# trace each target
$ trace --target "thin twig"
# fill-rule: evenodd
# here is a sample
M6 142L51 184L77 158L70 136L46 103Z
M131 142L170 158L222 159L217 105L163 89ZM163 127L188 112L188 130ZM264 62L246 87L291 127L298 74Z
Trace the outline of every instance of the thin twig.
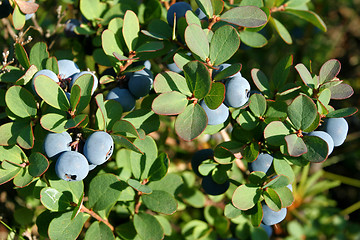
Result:
M86 213L87 213L97 220L104 223L105 224L113 231L114 231L114 227L105 219L101 218L101 216L100 216L93 211L87 208L83 205L81 205L81 207L80 211Z
M10 23L10 22L7 18L3 18L2 20L1 18L2 23L6 26L7 30L12 38L13 38L14 41L16 41L18 37L17 36Z

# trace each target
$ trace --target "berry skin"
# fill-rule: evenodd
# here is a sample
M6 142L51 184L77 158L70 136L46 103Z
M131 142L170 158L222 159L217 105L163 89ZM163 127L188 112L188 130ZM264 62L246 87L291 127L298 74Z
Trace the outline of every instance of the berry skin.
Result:
M269 155L271 154L264 153L260 153L256 160L250 163L249 164L249 170L252 171L260 171L266 173L271 166L273 161L273 156Z
M207 194L212 195L218 195L222 194L226 192L230 185L229 181L224 182L226 183L220 184L216 183L212 178L212 176L211 175L207 175L209 176L205 176L202 180L202 184L201 182L202 187Z
M263 214L263 218L262 221L264 225L273 225L278 223L285 219L287 213L287 209L286 208L282 208L278 211L276 212L271 209L264 203L262 203Z
M80 26L80 24L81 24L79 20L75 19L68 19L70 20L66 21L64 31L66 37L76 37L77 35L74 31L76 27Z
M107 100L112 99L113 99L119 102L123 108L123 111L126 112L133 110L135 106L135 99L128 89L120 88L116 87L118 88L115 88L110 91L109 92L107 96Z
M57 161L56 160L55 171L58 177L64 180L69 181L78 181L82 180L88 175L89 169L89 165L87 160L84 155L78 152L74 151L66 151L60 155Z
M137 98L140 98L145 96L149 93L151 89L153 84L153 80L149 75L141 74L135 74L130 77L128 84L129 91Z
M26 21L30 19L31 19L34 14L34 13L30 14L26 14L25 16L25 19Z
M244 78L237 75L234 75L234 76L228 79L225 84L226 91L225 95L225 99L224 103L229 107L238 108L246 104L249 98L250 86L249 82Z
M347 121L343 118L327 118L324 123L324 127L321 127L321 131L322 130L328 133L332 138L334 142L334 146L336 147L342 145L344 142L346 138L348 131L348 125Z
M185 17L186 12L189 10L191 11L192 9L190 5L188 3L184 2L178 2L174 4L168 9L167 15L167 19L168 23L172 28L174 24L174 13L176 13L176 23L181 17Z
M271 226L267 225L265 225L261 223L260 226L260 227L264 229L270 239L271 235L272 237L273 230Z
M94 93L98 86L98 79L95 74L89 71L83 71L79 73L74 74L70 83L70 88L74 85L77 79L81 76L85 74L89 74L93 76L93 82L94 80L92 91L91 95L92 94Z
M100 165L107 161L111 156L113 152L114 147L114 143L112 137L107 133L103 131L98 131L91 134L86 141L84 147L83 152L90 164Z
M178 73L181 73L182 71L176 64L174 61L173 63L167 64L167 67L170 71Z
M196 16L201 20L208 20L208 19L205 13L199 8L197 8L194 13L195 13Z
M227 107L222 103L218 108L213 110L208 107L205 102L206 101L202 101L200 105L205 111L206 114L208 119L208 125L216 125L224 123L227 119L229 115L229 112L228 107Z
M55 158L59 156L62 153L66 151L71 151L71 147L70 145L72 142L72 137L67 132L63 132L61 133L49 133L46 137L43 144L43 147L46 154L49 158Z
M191 161L191 165L194 172L194 173L200 177L203 177L198 170L198 169L202 162L208 159L210 159L214 157L214 151L211 149L204 149L197 151L193 156Z
M52 71L47 69L45 69L38 71L33 77L32 84L32 88L35 93L36 93L34 83L35 78L39 76L40 75L44 75L50 78L56 82L59 82L58 76Z
M320 138L326 142L328 146L328 154L329 156L332 152L334 148L334 141L333 139L327 132L323 131L314 131L307 134L310 136L316 136Z
M58 61L59 75L61 78L62 79L72 78L73 75L80 72L80 70L76 63L70 60L64 59Z

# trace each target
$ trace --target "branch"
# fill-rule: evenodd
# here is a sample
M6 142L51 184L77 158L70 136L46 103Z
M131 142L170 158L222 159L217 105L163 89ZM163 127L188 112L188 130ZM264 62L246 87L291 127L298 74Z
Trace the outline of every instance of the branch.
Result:
M83 205L81 205L81 207L80 211L86 213L87 213L97 220L104 223L105 224L113 231L114 231L114 227L108 222L108 220L101 218L98 214L97 215L94 211L90 210Z
M1 18L2 23L6 26L7 30L12 38L13 38L14 41L16 41L18 37L17 36L10 23L10 22L7 18L3 18L2 20Z

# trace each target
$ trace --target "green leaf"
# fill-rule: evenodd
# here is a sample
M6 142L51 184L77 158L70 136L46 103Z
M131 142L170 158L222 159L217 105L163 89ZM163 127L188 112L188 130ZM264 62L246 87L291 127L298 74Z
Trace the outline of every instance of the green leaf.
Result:
M189 104L181 114L179 114L175 121L175 130L178 136L184 140L186 141L190 141L194 139L200 135L205 129L207 125L207 117L205 112L203 108L197 103L195 104Z
M54 132L60 133L66 131L66 130L65 126L67 121L66 114L50 113L43 115L40 120L40 123L43 128L49 131Z
M196 24L190 24L185 30L185 39L187 46L192 52L198 56L205 62L209 55L209 43L207 39L207 37L201 26L200 26Z
M99 1L101 0L80 0L80 8L81 12L85 17L86 19L90 20L94 20L101 17L102 13L106 10L107 6L106 3L102 2Z
M255 205L258 201L259 200L261 195L260 190L258 187L254 187L244 184L246 185L240 185L235 191L232 197L232 202L235 207L242 210L246 210L250 209L255 206Z
M226 79L234 75L240 71L242 67L243 66L239 63L234 63L236 64L230 64L232 65L226 68L220 72L218 73L213 77L214 81L218 81Z
M55 218L50 222L48 230L48 234L50 239L55 240L73 240L78 238L79 234L80 234L84 224L90 216L84 213L80 213L73 219L71 219L72 214L71 210L70 212L66 212Z
M242 149L241 153L243 156L244 160L251 162L256 160L260 152L260 146L258 142L255 142L253 141L244 148Z
M146 34L147 31L142 30L142 34L143 33L147 35L160 40L167 39L171 39L172 35L172 30L168 24L162 20L158 19L155 19L149 23L148 28L148 33L151 35Z
M41 190L40 195L40 200L41 202L48 210L56 212L60 211L64 211L68 209L71 205L72 197L68 192L61 192L54 188L48 187L46 187Z
M224 211L224 216L230 219L236 218L240 216L242 213L243 212L239 209L235 207L234 206L232 203L229 203L225 206Z
M106 29L102 34L102 47L104 51L110 60L114 63L118 62L116 58L113 55L114 52L117 53L121 55L123 54L122 45L120 39L116 36L114 32L108 29ZM82 0L82 2L86 1L87 0Z
M30 66L30 62L27 54L24 48L21 44L17 43L15 45L15 52L17 59L21 65L22 66L27 70Z
M212 1L210 0L196 0L196 2L198 6L205 14L209 19L213 17L213 12L214 12L212 4Z
M85 240L90 240L94 239L101 240L115 240L115 237L113 233L109 227L105 224L103 222L95 221L90 226L86 231Z
M281 207L282 209L282 204L279 196L276 191L271 188L267 188L264 192L263 195L265 202L268 206L268 207L274 211L280 211Z
M187 96L191 96L192 94L190 91L185 78L179 74L174 72L169 71L165 71L167 72L160 73L155 77L154 84L154 89L156 93L164 93L173 91L177 91L182 93L186 95Z
M291 68L293 63L293 56L291 55L283 58L277 63L273 72L272 79L272 83L276 89L280 89L284 86L286 82Z
M21 169L21 168L4 169L0 168L0 185L12 180L16 175L20 173Z
M350 107L348 108L338 109L327 114L326 117L329 118L339 118L348 117L353 115L358 112L358 109L355 107Z
M234 154L240 151L241 145L240 143L233 141L225 141L227 142L223 142L217 145L214 150L214 159L217 163L222 164L228 164L232 163L235 159L235 158Z
M289 183L289 178L283 175L279 175L273 179L261 188L265 189L269 187L273 188L274 189L281 188L288 185Z
M74 84L74 86L76 85L80 87L81 91L80 92L80 100L77 106L76 112L79 113L85 109L88 105L90 103L92 92L93 87L94 83L94 79L93 75L89 74L84 74L79 77L76 80Z
M75 112L80 101L81 95L81 90L79 86L78 85L74 85L71 89L70 98L70 103L72 111L74 111Z
M151 41L147 42L138 47L136 50L137 53L146 52L153 52L158 51L164 48L164 44L162 42L158 41Z
M58 84L50 78L44 75L39 75L34 79L34 83L35 89L37 93L46 103L55 108L64 111L68 111L70 107L69 101L68 100L64 92Z
M125 120L119 120L113 125L112 132L112 133L124 135L128 135L128 137L133 137L142 138L139 133L137 129L129 122Z
M291 45L293 42L290 34L284 25L279 21L273 17L272 18L271 16L270 21L274 27L277 32L283 40L284 41L288 44Z
M15 68L13 69L11 69L10 72L6 71L5 73L1 73L0 76L0 82L7 83L14 83L22 78L23 78L26 73L25 71Z
M50 186L65 194L70 193L72 197L71 201L76 203L79 202L83 195L84 191L84 185L82 181L73 181L71 182L60 179L56 176L55 175L55 179L49 179Z
M199 18L197 17L193 11L187 11L185 15L186 21L188 25L193 24L195 24L201 26L201 22Z
M90 207L94 209L94 211L98 211L103 210L111 206L117 202L120 196L122 190L126 187L115 175L106 173L107 174L96 175L91 181L89 185L89 191L88 196L89 200L88 202Z
M211 80L207 67L202 63L197 61L193 61L188 63L184 66L184 72L187 83L190 90L193 94L195 98L200 99L204 98L210 91L211 85Z
M215 82L217 83L212 83L210 92L209 93L204 99L205 102L207 106L211 109L217 109L223 102L225 98L225 86L224 84L220 82Z
M240 45L240 39L238 34L235 28L229 25L224 25L216 30L211 40L210 47L210 59L213 65L218 65L226 61L232 57L238 49Z
M16 30L21 30L25 24L25 14L23 14L20 10L18 5L16 3L15 5L12 17L13 23L14 26Z
M143 180L149 177L149 171L154 162L156 161L158 154L157 146L154 140L150 136L146 136L146 138L144 139L135 139L134 144L143 154L135 152L131 152L130 158L131 160L131 166L132 172L135 178Z
M267 39L261 34L256 32L248 31L241 31L240 34L240 38L242 42L251 47L256 48L260 48L264 46L268 43Z
M249 107L253 114L257 117L263 116L265 113L267 107L266 100L264 96L260 94L252 94L249 100Z
M125 13L124 19L122 32L123 32L124 39L129 50L130 51L136 50L135 49L138 39L138 34L140 30L139 20L138 20L137 16L133 11L129 10Z
M171 91L173 92L166 92L161 94L155 98L152 104L152 109L156 114L161 115L177 115L183 112L187 106L188 102L187 96L186 96L181 93L176 91Z
M211 0L213 9L214 10L213 14L216 15L220 15L224 8L224 1L220 0Z
M313 77L312 77L310 72L309 71L306 67L306 66L301 63L295 66L295 68L298 72L301 78L305 85L309 86L309 87L313 88L318 84L314 83Z
M341 100L346 99L352 96L354 92L353 88L349 85L344 83L342 83L335 86L333 86L329 88L331 92L331 99Z
M259 186L264 183L267 178L266 173L259 171L252 171L249 176L248 180L249 180L251 184L255 184Z
M307 152L307 149L305 144L301 137L298 137L297 134L291 134L284 137L287 144L287 149L290 156L295 157L301 156L303 154Z
M158 220L162 227L164 231L164 234L168 236L171 236L172 232L172 225L171 225L169 220L165 217L161 215L155 215L155 218Z
M13 182L14 185L19 188L22 188L27 186L33 181L34 177L29 174L28 169L29 168L21 168L20 172L14 177Z
M167 172L169 167L170 161L167 154L165 153L161 153L156 159L152 165L149 171L149 175L148 180L151 181L157 181L161 180L165 176Z
M331 59L329 60L323 64L320 70L319 76L319 80L320 84L333 80L338 74L339 73L341 68L341 64L338 60L334 59Z
M141 198L146 207L153 211L169 215L173 214L176 211L177 207L177 202L173 196L167 192L158 190L154 190L151 194L146 194L141 196Z
M192 60L194 59L192 57L187 55L188 54L181 52L179 52L175 54L173 58L174 62L179 68L179 69L183 70L184 65L185 65Z
M38 152L34 152L30 155L29 160L29 173L34 177L38 177L42 175L48 168L49 166L49 162L47 158L42 154Z
M106 107L105 108L104 98L102 94L97 94L95 97L96 103L98 107L97 113L96 114L98 122L99 130L105 130L105 132L107 128L106 127L108 121ZM99 118L98 115L98 111L99 113ZM71 95L72 97L72 94Z
M325 24L321 18L315 13L311 11L297 10L288 8L284 11L287 13L289 13L299 17L311 23L315 26L319 28L321 30L325 32L327 31L327 28Z
M161 225L155 217L151 215L142 212L138 212L140 213L134 215L134 226L137 232L141 239L146 239L159 240L163 239L164 235L164 231Z
M150 109L139 109L134 111L133 111L128 114L124 117L124 120L126 120L133 124L136 129L140 128L144 130L146 134L148 134L159 129L160 123L159 116L156 114Z
M23 148L25 149L29 149L33 148L34 144L34 135L32 126L32 122L28 122L28 123L19 133L16 140L18 145Z
M5 97L6 104L10 110L10 111L16 115L21 118L33 117L36 116L37 110L36 102L35 101L34 97L29 91L24 88L20 86L11 86L7 91Z
M259 122L257 118L249 111L244 111L240 113L240 114L236 120L239 125L246 130L251 130L255 128L258 124Z
M183 184L183 180L178 174L174 173L167 173L162 179L158 181L153 181L149 182L148 186L154 191L155 190L160 190L165 191L171 194L172 195L177 195L180 191L182 188Z
M273 164L275 172L279 175L283 175L289 178L289 182L291 183L295 180L295 176L294 171L293 171L291 166L290 165L285 159L279 158L275 155L274 159L273 160Z
M290 120L294 125L295 128L299 130L299 129L303 130L308 128L314 121L316 117L317 113L316 105L315 104L312 99L305 95L299 95L299 96L295 98L291 104L289 105L287 113Z
M52 71L56 74L60 73L59 72L57 59L55 57L51 57L46 60L45 69L48 69Z
M229 23L244 27L252 28L261 26L267 23L267 15L260 8L253 6L242 6L240 7L236 7L229 10L220 16L221 20Z
M263 218L263 214L262 205L260 201L258 201L254 207L247 212L251 213L251 222L254 227L259 227ZM261 237L260 239L262 239Z
M144 194L152 194L153 191L152 190L149 186L145 185L138 181L134 179L128 179L127 181L128 185L135 189L135 190Z
M288 187L284 186L286 187L284 187L273 189L278 195L281 201L281 208L285 208L291 206L294 200L294 197L291 191Z
M25 85L32 80L32 79L36 72L38 72L38 70L36 66L35 65L31 65L29 68L23 76L17 80L15 84L18 85Z
M105 106L107 117L107 121L106 123L107 129L112 129L113 125L122 117L122 113L123 113L121 104L118 101L114 100L106 100L104 104L105 104ZM138 128L140 127L135 127Z
M68 119L65 124L65 128L68 129L75 128L82 124L82 126L86 126L88 121L88 115L86 114L79 114L81 115L77 115L73 118Z
M255 69L252 69L251 74L253 80L257 88L267 96L270 96L271 92L270 85L268 79L264 73L261 70L257 69L253 68Z
M320 138L315 136L304 136L303 139L308 150L307 153L303 154L302 157L307 160L311 162L318 163L322 162L326 160L328 156L328 146L326 142Z

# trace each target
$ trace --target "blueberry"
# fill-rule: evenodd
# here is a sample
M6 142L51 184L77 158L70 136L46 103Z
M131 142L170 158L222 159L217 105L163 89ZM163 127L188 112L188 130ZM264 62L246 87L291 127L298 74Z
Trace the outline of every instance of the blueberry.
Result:
M76 27L80 26L80 24L81 24L79 20L75 19L68 19L70 20L66 21L65 25L64 32L67 38L68 37L76 37L77 35L74 31Z
M72 141L72 138L69 133L65 132L61 132L63 133L49 133L45 138L43 145L44 150L46 154L49 158L55 158L65 151L71 151L71 147L70 145Z
M168 10L167 15L167 19L168 23L172 28L174 24L174 14L176 14L176 21L178 21L180 17L185 17L186 12L189 10L191 11L192 9L190 5L188 3L184 2L176 2L175 4L171 5L171 6Z
M144 63L145 68L149 70L151 69L151 62L148 60L147 59Z
M81 76L85 74L89 74L93 76L93 83L92 94L94 93L98 86L98 79L95 74L89 71L83 71L79 73L74 74L70 83L70 88L74 85L77 79Z
M250 86L249 82L244 78L237 75L234 75L234 76L228 79L225 84L226 91L225 96L225 104L229 107L238 108L242 106L247 102L249 98Z
M100 165L107 161L111 156L113 152L114 147L114 143L112 137L107 133L103 131L99 131L92 133L85 142L83 152L90 164Z
M211 125L217 125L225 122L227 119L229 115L229 112L228 107L227 107L222 103L218 108L213 110L208 107L205 102L206 101L202 101L200 105L204 109L208 119L208 124Z
M64 59L58 61L59 75L62 78L60 79L65 79L70 78L75 74L80 72L80 70L76 63L70 60Z
M30 14L26 14L25 16L25 19L26 21L30 19L31 19L34 14L34 13Z
M201 20L208 20L208 19L205 13L199 8L198 7L195 11L195 15Z
M139 71L134 72L133 75L137 75L146 76L151 77L149 78L153 79L153 74L149 69L145 68Z
M216 183L212 178L212 176L211 175L207 175L209 176L205 176L202 180L202 184L201 182L202 187L207 194L212 195L219 195L225 193L228 189L230 185L229 181L224 182L226 183L220 184Z
M96 168L98 165L94 164L89 164L89 171L90 171Z
M183 71L176 65L175 61L174 63L167 64L167 68L171 71L178 73L180 73Z
M193 156L191 161L191 165L194 172L194 173L200 177L203 177L198 170L199 167L202 162L208 159L212 159L214 156L214 151L211 149L204 149L197 151Z
M334 141L333 139L327 132L323 131L314 131L307 134L310 136L316 136L320 138L326 142L328 146L328 154L329 156L332 152L334 148Z
M145 96L149 93L151 89L153 84L153 79L149 77L151 76L140 74L135 74L130 77L128 84L129 91L137 98L140 98Z
M286 208L282 208L278 211L276 212L271 209L263 202L262 204L263 214L263 218L262 220L263 224L268 225L272 225L276 224L280 222L285 218L287 213L287 209Z
M347 121L343 118L329 118L325 120L324 125L321 129L322 130L328 133L332 138L334 142L334 146L336 147L342 145L344 142L346 138L348 131L348 125Z
M118 88L115 88L110 91L109 92L107 96L107 100L112 99L113 99L119 102L123 108L123 111L126 112L133 110L135 106L135 99L128 89L120 88L116 87Z
M12 8L8 0L2 0L0 7L0 19L3 18L5 18L9 16L12 11Z
M32 84L32 88L35 93L36 93L34 83L35 78L39 76L40 75L44 75L55 81L55 82L59 82L58 76L52 71L47 69L45 69L38 71L33 77Z
M292 184L288 184L287 187L291 192L293 192L293 188Z
M60 155L56 163L55 167L55 171L58 177L64 180L69 181L79 181L84 179L87 175L89 171L89 165L87 160L84 155L78 152L74 151L66 151Z
M250 163L249 164L249 170L252 171L260 171L266 173L271 166L273 161L273 156L269 155L271 154L264 153L260 153L256 160Z

